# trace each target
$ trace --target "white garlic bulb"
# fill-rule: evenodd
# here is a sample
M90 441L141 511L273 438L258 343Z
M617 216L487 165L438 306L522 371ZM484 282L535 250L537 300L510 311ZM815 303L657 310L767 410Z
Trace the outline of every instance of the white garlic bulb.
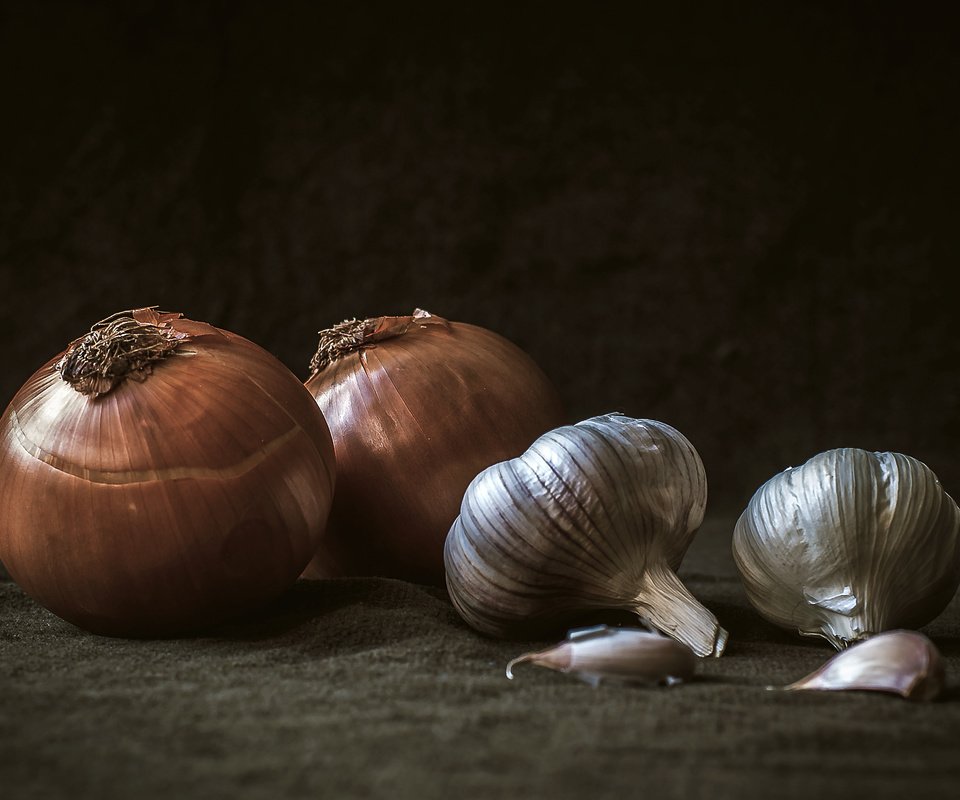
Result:
M545 637L608 608L632 611L653 626L690 647L698 655L721 655L728 637L713 615L691 595L674 573L703 518L706 501L706 481L702 462L690 442L665 423L610 414L544 433L521 457L495 464L478 475L468 487L458 516L444 544L447 585L453 603L468 624L488 635L519 638Z
M775 475L756 492L738 521L733 536L733 553L750 602L767 620L805 635L823 637L839 650L850 643L891 628L917 628L931 621L946 607L960 583L960 510L926 464L903 454L846 448L820 453L801 466Z
M632 684L663 684L670 686L689 680L695 673L696 657L689 648L673 639L652 631L632 628L614 628L603 625L569 631L566 640L544 651L526 653L512 660L506 667L506 678L513 679L513 667L522 663L529 663L573 675L595 687L603 681L608 681Z

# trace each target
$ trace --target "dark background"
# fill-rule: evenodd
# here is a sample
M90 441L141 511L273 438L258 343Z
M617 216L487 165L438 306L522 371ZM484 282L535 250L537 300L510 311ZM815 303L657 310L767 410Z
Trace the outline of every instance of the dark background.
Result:
M705 460L715 508L737 510L766 477L823 449L844 445L904 451L928 462L953 494L960 492L957 296L947 283L959 260L957 187L960 182L960 62L949 4L835 3L614 4L482 6L482 13L397 3L393 9L313 3L180 3L0 3L0 288L4 405L33 370L96 320L122 308L154 304L240 332L275 353L303 378L318 330L346 317L407 313L415 307L493 328L527 349L557 383L573 419L613 410L670 421L691 439Z

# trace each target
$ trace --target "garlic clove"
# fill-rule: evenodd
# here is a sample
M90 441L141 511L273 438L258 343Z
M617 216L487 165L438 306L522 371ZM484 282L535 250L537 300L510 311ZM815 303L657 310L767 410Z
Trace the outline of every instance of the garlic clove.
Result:
M883 633L861 642L835 655L822 667L804 678L785 687L788 691L807 690L840 691L876 691L893 693L910 700L929 701L939 696L945 687L945 672L944 663L938 649L926 636L913 631L897 630Z
M818 454L799 467L775 475L755 493L737 523L733 539L733 553L749 600L765 619L803 635L823 637L837 649L885 630L922 627L944 610L960 583L960 510L925 464L904 454L844 448Z
M627 683L672 685L690 679L695 672L696 656L689 648L673 639L656 632L632 628L615 628L602 625L571 630L565 641L544 651L526 653L512 660L506 667L506 677L512 681L514 665L528 663L573 675L594 686L605 680Z

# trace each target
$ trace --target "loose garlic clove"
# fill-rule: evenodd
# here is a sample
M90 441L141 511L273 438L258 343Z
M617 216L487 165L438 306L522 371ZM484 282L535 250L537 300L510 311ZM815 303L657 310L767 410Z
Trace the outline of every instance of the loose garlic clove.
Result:
M488 635L513 638L538 638L605 610L629 610L702 656L722 654L727 636L713 615L692 596L674 573L703 518L706 501L706 481L702 463L691 442L665 423L610 414L545 433L520 457L496 464L479 474L467 489L459 516L446 539L445 558L448 591L457 610L470 625Z
M569 631L566 641L546 650L522 655L512 660L506 667L506 678L513 679L513 666L522 663L530 663L575 676L594 686L605 680L628 683L673 685L691 678L695 670L696 657L689 648L670 638L655 632L631 628L615 628L602 625Z
M945 686L945 669L941 655L933 643L925 636L914 631L898 630L884 633L859 643L837 654L818 670L804 678L785 687L789 691L806 690L841 691L877 691L897 694L907 699L918 701L931 701L941 694Z
M928 467L914 458L896 453L876 453L850 448L823 452L802 465L774 476L756 492L736 525L732 549L748 598L761 615L773 623L805 635L822 637L838 649L877 633L894 628L918 628L934 619L948 604L960 583L960 510Z

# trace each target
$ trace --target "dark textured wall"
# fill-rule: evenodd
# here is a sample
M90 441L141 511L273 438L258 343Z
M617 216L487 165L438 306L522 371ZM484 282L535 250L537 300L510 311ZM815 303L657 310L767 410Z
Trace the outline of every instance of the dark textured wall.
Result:
M345 317L407 312L415 306L496 329L529 350L555 380L575 418L615 409L665 420L682 429L702 452L716 503L737 507L769 474L829 446L850 445L906 451L931 463L949 490L960 494L960 343L953 324L957 299L947 283L958 262L960 61L946 7L874 3L724 3L707 12L692 6L583 5L568 14L550 3L472 14L418 10L404 3L389 11L331 11L325 3L141 2L119 4L27 2L0 4L0 333L4 365L0 399L4 404L33 370L96 320L120 308L156 303L237 331L271 349L303 378L318 329Z

